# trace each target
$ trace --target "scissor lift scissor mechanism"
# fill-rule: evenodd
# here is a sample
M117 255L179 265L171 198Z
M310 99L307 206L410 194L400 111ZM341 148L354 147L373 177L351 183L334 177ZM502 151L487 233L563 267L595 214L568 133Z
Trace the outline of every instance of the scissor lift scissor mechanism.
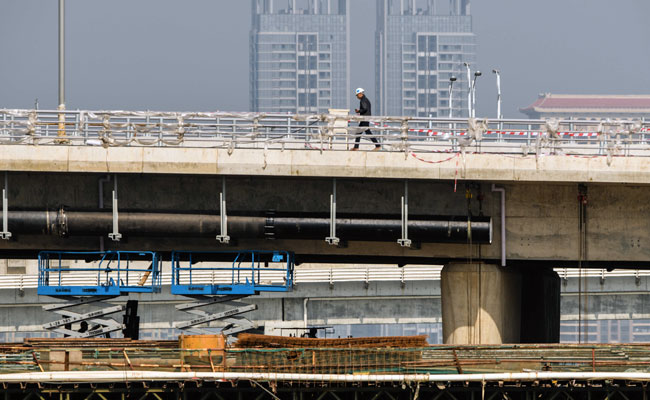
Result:
M172 254L172 294L182 295L193 299L194 301L177 305L175 309L192 314L193 319L174 322L174 327L191 333L209 333L208 329L199 326L218 321L223 325L220 334L230 335L254 328L257 326L241 314L255 310L258 307L238 300L264 292L287 292L293 289L294 253L283 251L243 251L221 252L200 252L178 251ZM217 312L201 310L201 309L219 305L221 310Z
M44 329L72 337L85 338L106 335L112 332L125 329L125 324L105 317L125 310L127 306L106 303L107 301L132 293L160 293L161 279L161 260L156 252L115 251L93 252L67 252L45 251L39 254L39 267L38 294L53 297L63 301L42 306L44 310L55 313L63 318L44 324ZM81 261L83 265L70 267L66 264L68 260ZM73 324L79 324L79 330L72 329ZM76 308L82 311L71 311Z

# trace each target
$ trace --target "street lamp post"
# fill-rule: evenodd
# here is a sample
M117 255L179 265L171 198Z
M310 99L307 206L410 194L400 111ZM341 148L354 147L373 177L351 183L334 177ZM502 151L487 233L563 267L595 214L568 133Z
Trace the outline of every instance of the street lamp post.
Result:
M58 48L59 52L58 56L59 58L58 97L58 110L61 111L65 110L65 53L64 48L65 14L65 0L59 0L58 10L59 22ZM65 128L65 113L59 113L58 120L59 122L57 136L62 137L66 137ZM59 143L63 143L64 139L60 139Z
M449 119L453 118L453 108L452 104L453 98L452 94L453 86L454 82L458 79L454 76L451 76L449 80Z
M472 109L472 113L471 118L475 118L476 88L476 82L478 77L482 75L481 71L476 71L474 74L474 78L471 85L471 89Z
M464 65L466 68L467 75L468 91L468 101L467 105L468 111L468 118L471 118L472 116L471 87L472 87L471 78L470 64L466 62L465 61Z
M59 25L58 46L59 54L58 52L59 69L58 92L58 104L60 108L65 108L65 98L64 85L65 81L64 44L65 16L65 0L59 0L58 12L59 16Z
M501 80L500 71L497 69L493 69L493 73L496 75L497 93L497 119L503 119L503 116L501 112L502 105L501 84Z

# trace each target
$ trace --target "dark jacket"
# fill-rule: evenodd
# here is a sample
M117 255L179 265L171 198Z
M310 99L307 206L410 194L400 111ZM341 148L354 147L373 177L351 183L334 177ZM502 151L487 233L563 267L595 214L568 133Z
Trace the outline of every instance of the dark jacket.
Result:
M364 95L360 100L359 113L362 116L368 116L372 115L371 112L371 103L368 98Z

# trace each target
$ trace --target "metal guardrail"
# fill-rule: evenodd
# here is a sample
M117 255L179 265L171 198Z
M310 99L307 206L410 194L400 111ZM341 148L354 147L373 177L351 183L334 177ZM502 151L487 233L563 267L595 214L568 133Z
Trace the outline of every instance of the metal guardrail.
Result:
M261 251L243 250L241 251L200 252L188 251L173 251L172 256L172 294L191 295L250 295L262 292L288 292L292 290L294 273L294 254L286 251ZM233 261L229 265L213 262L201 262L201 257L208 255L213 256L218 254L232 257ZM211 278L207 281L203 276L196 274L211 274ZM231 279L222 282L227 276ZM217 275L220 282L215 282Z
M401 268L390 266L374 266L365 268L352 267L314 268L296 268L294 272L294 284L311 283L373 282L386 281L399 282L440 280L440 273L443 266L406 266ZM581 277L607 279L617 277L631 277L638 278L650 276L650 270L629 270L619 269L611 271L604 269L585 269L581 271L577 269L559 268L555 270L562 279L572 279ZM22 289L37 288L38 275L24 274L26 275L0 275L0 289ZM231 283L231 274L225 271L195 271L192 275L193 282L203 284ZM90 273L75 273L71 274L62 274L62 281L67 285L87 285L96 281L96 274ZM286 274L281 271L261 271L260 282L278 284L284 282ZM172 282L172 272L163 272L161 276L161 285L170 286ZM134 278L138 281L142 277L135 274Z
M146 251L141 252L133 251L77 252L41 251L38 257L39 278L38 283L38 295L58 296L119 295L131 293L154 293L160 291L160 273L161 261L157 253ZM62 262L65 257L74 257L79 260L89 259L98 260L73 269L64 266ZM79 273L91 275L91 279L78 280L75 275Z
M294 283L320 283L325 282L334 283L338 282L379 281L405 281L436 280L440 279L440 271L443 267L435 266L406 266L402 268L394 267L370 267L366 268L350 267L322 268L297 268L294 272ZM210 271L193 271L191 281L195 284L228 284L232 282L231 272L224 270L212 270ZM0 289L24 289L37 287L38 275L0 275ZM62 275L62 282L67 285L80 285L89 284L96 281L96 274L90 273L67 273ZM283 284L286 280L286 272L280 271L269 271L261 270L259 281L266 284ZM161 274L161 283L168 286L172 284L172 273L166 272ZM188 271L178 277L182 280L189 277ZM137 274L132 277L137 280L141 278ZM73 267L68 271L74 271Z
M53 144L83 146L87 145L110 146L167 146L224 148L230 151L247 148L280 149L298 149L323 151L351 149L356 137L367 128L357 126L359 121L370 121L373 134L380 140L383 150L415 153L438 152L465 152L536 155L559 154L586 156L650 156L650 122L639 120L595 120L455 119L416 117L363 117L333 114L316 114L304 115L260 113L192 112L116 111L75 111L0 109L0 144ZM369 135L361 135L365 143Z

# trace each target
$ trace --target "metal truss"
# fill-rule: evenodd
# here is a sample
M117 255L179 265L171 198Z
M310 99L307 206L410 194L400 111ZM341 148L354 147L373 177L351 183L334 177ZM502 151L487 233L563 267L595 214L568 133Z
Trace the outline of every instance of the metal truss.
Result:
M112 319L105 319L101 317L123 311L125 306L106 303L106 301L116 296L78 297L70 296L65 298L66 302L43 305L43 310L52 312L63 316L64 318L44 324L43 328L47 330L63 334L70 337L81 338L85 338L101 336L116 331L124 329L124 325ZM92 305L103 307L92 311L80 312L70 311L68 308ZM82 327L79 331L72 330L72 324L79 323Z
M173 323L174 328L180 329L189 333L202 334L206 334L210 333L204 328L198 328L195 326L209 323L215 321L221 321L227 325L219 333L226 335L231 335L251 329L256 328L256 324L239 314L257 310L256 304L249 304L237 301L247 296L240 295L212 296L193 296L197 301L174 306L177 310L189 313L198 317L189 320L177 321ZM217 304L222 304L229 308L219 312L209 312L197 309L204 307L208 307Z
M324 382L315 382L311 384L298 386L285 382L259 382L255 381L218 382L191 381L191 382L88 384L57 384L53 385L37 384L4 384L0 389L0 396L5 399L30 400L48 399L71 400L153 399L160 400L293 400L478 400L618 400L647 399L646 383L636 382L623 383L603 382L574 382L570 385L551 382L523 382L519 383L487 382L483 385L467 384L448 386L443 383L421 386L407 382L388 385L356 386L338 386Z

